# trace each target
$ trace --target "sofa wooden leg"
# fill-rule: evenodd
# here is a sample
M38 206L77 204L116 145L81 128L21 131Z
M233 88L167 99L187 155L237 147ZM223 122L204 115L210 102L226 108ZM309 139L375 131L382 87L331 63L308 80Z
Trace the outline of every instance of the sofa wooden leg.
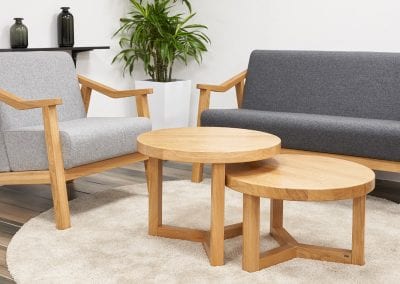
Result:
M202 182L203 178L203 170L204 164L198 163L193 163L192 168L192 182L198 183Z
M145 173L146 179L148 190L149 192L149 175L148 168L149 170L148 165L148 160L146 160L145 162L144 160Z

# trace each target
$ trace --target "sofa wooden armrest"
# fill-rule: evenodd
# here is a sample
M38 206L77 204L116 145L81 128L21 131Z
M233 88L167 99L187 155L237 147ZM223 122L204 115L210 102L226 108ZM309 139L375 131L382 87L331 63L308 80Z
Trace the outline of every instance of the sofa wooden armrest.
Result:
M245 70L231 78L219 85L203 84L197 84L197 88L199 89L203 89L215 92L225 92L231 88L244 81L246 77L247 73L247 70Z
M147 95L153 93L153 89L144 89L122 90L116 90L112 88L98 82L92 80L78 74L78 80L81 85L81 92L86 111L88 111L92 89L114 99L115 98L136 97L137 111L139 116L150 117L149 112L147 99Z
M236 92L238 107L242 107L243 97L243 93L244 85L247 74L247 70L245 70L219 85L201 84L197 84L197 88L200 89L199 103L198 110L198 116L197 125L200 126L201 122L200 123L201 114L203 111L209 108L210 96L211 92L225 92L234 87L236 88Z

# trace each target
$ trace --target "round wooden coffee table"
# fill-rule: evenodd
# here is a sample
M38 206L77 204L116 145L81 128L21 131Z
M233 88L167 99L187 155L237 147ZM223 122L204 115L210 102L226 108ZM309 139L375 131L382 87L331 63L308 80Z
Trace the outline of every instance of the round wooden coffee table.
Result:
M243 269L250 272L256 271L297 257L361 265L364 265L364 244L365 206L366 194L372 191L375 185L375 175L373 171L366 167L353 162L320 156L312 156L283 154L267 160L237 165L230 165L227 170L227 186L235 190L243 193ZM297 242L283 227L283 200L310 201L344 200L342 199L353 199L352 250L325 247L310 245ZM270 233L281 246L260 255L259 247L260 239L260 197L271 198L270 217Z
M225 166L228 163L236 163L260 160L269 158L279 153L281 141L278 137L262 132L241 129L213 127L163 129L141 134L138 138L138 151L143 154L149 156L147 168L149 187L149 235L194 241L203 243L211 264L215 266L224 264L224 240L242 234L242 223L232 225L224 227ZM211 207L211 227L209 231L162 225L162 160L169 160L181 162L200 163L212 163Z

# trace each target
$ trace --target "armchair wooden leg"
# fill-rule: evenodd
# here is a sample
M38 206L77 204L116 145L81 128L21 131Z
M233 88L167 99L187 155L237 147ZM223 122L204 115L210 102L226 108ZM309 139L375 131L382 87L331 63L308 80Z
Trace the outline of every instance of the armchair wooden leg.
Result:
M70 180L66 182L67 193L68 199L69 201L74 199L74 180Z
M204 164L198 163L193 163L192 168L192 182L194 182L198 183L202 182L203 178L203 170Z
M47 148L49 169L52 193L56 224L57 229L66 229L70 227L70 214L69 209L65 175L62 153L61 148L57 118L56 107L54 106L47 107L43 107L43 115L45 132L45 136Z
M55 215L56 224L56 228L60 230L67 229L71 227L70 219L70 215L68 201L68 196L67 192L66 183L62 183L60 178L55 178L58 180L51 184L53 202Z

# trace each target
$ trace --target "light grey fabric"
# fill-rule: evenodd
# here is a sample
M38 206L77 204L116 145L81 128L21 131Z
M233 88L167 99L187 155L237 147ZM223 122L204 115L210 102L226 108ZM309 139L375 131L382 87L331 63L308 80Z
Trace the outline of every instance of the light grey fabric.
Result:
M396 161L400 161L400 121L371 119L311 114L276 112L241 109L227 110L213 109L202 112L201 121L202 126L215 126L251 129L267 132L277 135L282 139L282 147L286 148L350 155Z
M9 53L0 53L0 88L10 92L20 97L28 99L59 98L63 99L63 104L57 107L58 116L60 121L63 121L82 118L86 116L81 96L75 68L71 57L65 52L11 52ZM0 118L2 130L13 129L26 126L38 125L43 123L41 109L19 111L3 103L0 103Z
M392 120L400 121L400 53L348 52L300 51L280 51L259 50L252 52L249 63L247 80L245 86L243 108L247 109L273 111L331 115Z
M4 141L3 133L1 131L0 133L0 172L6 172L10 171L9 162L8 163L8 158Z
M57 107L58 115L60 121L64 121L74 119L84 118L86 115L81 97L75 69L71 57L65 52L11 52L7 53L0 53L0 88L12 93L20 97L28 99L59 98L63 99L63 105ZM26 126L38 125L43 123L41 109L27 110L17 110L3 103L0 103L0 130L14 129ZM7 155L4 151L4 141L2 135L0 135L0 171L9 171Z
M131 118L86 118L60 122L59 124L62 149L64 161L64 165L66 169L81 165L135 152L136 152L136 140L138 135L151 130L151 123L148 118L136 117ZM47 154L43 128L42 125L25 127L3 131L10 163L11 171L39 170L43 170L48 168Z

